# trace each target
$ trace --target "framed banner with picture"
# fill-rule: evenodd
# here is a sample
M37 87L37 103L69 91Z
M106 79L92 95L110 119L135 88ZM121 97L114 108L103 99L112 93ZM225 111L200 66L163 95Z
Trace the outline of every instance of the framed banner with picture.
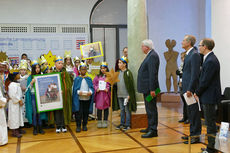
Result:
M35 93L37 108L38 112L43 112L56 110L63 109L63 103L61 85L61 74L59 73L49 73L51 74L36 75L33 77L35 80L35 84L34 89L35 87Z
M99 57L104 56L103 53L102 45L100 41L98 42L96 42L83 45L80 46L81 50L82 59L84 60L86 59L95 58Z

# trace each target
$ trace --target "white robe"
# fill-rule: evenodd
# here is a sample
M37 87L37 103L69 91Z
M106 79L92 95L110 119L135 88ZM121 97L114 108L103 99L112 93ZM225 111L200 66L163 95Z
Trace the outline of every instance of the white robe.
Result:
M7 101L6 98L4 98L2 93L0 89L0 107L1 105L0 112L0 146L3 145L7 144L8 142L8 135L7 126L5 113L4 106L5 106Z
M29 76L27 75L21 76L20 74L20 80L17 82L21 82L20 83L21 88L27 88L27 80ZM27 118L25 116L26 112L25 101L25 92L22 91L22 100L24 104L22 107L23 111L22 114L23 112L23 120L24 122L28 122Z
M21 126L24 126L23 117L23 107L19 105L19 101L21 100L22 94L21 88L19 83L11 82L8 88L8 93L10 100L9 99L8 114L8 125L10 129L17 129Z

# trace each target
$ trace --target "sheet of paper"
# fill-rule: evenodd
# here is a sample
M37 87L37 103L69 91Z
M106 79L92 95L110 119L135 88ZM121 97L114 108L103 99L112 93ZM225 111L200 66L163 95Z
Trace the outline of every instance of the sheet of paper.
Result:
M201 108L199 98L197 102L198 102L199 111L201 111Z
M229 123L225 122L221 122L220 133L219 137L220 139L224 139L227 140L228 136L229 127Z
M195 103L196 103L196 101L194 95L193 95L190 97L187 96L187 93L184 93L183 95L187 104L187 105L191 105Z
M106 82L101 80L99 82L99 90L105 90L106 88Z

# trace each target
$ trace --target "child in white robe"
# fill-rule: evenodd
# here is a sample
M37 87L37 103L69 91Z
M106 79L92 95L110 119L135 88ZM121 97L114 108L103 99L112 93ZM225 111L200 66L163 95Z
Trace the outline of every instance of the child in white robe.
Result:
M10 83L8 87L9 105L8 108L8 125L10 130L11 128L12 132L12 136L14 137L18 137L18 138L22 137L22 133L20 132L19 128L24 126L23 117L23 107L22 109L23 103L21 99L22 97L22 91L19 83L16 82L16 75L14 74L9 74L8 78L10 82Z
M4 108L7 102L6 98L3 97L3 90L0 90L0 146L4 145L8 143L8 135L7 126L5 112ZM1 86L0 88L2 88Z

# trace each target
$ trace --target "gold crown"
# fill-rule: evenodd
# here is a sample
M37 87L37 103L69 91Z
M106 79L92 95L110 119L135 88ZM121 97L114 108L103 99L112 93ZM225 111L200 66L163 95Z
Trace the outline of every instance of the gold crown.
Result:
M102 62L100 66L108 67L108 63L106 62Z
M55 58L55 62L62 61L63 61L63 58L60 56L59 56Z
M74 60L74 62L78 60L80 61L80 59L77 55L73 60Z
M20 64L19 69L26 69L26 71L28 67L27 62L26 60L21 60Z
M11 69L10 72L12 74L18 74L19 73L19 69L18 68L16 69Z
M67 51L66 49L64 56L64 58L66 58L70 57L71 59L71 51Z
M123 56L119 59L126 63L128 63L128 58L124 56Z
M80 67L87 67L86 63L82 62L80 63Z
M44 56L41 56L41 58L38 58L39 65L40 63L41 65L47 62L47 61Z
M39 64L37 60L33 60L31 64L32 64L32 66Z

